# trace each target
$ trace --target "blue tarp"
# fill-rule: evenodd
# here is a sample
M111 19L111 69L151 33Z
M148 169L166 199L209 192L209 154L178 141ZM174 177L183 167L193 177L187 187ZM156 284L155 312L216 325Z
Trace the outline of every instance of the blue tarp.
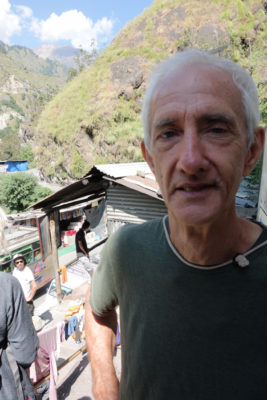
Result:
M8 172L24 171L28 170L28 161L7 161L5 162L8 166L7 171Z

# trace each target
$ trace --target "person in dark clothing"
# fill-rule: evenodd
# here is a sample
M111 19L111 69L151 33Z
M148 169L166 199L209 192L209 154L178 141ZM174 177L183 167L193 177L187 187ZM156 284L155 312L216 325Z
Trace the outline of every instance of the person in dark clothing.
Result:
M0 272L0 399L7 400L17 400L22 398L29 399L34 399L34 391L27 373L27 369L35 359L39 345L38 338L33 325L31 316L28 309L21 286L18 280L10 274Z
M86 220L85 220L82 225L81 229L76 233L75 241L77 258L82 265L85 270L88 274L88 278L89 284L91 281L91 277L90 273L92 269L90 262L89 255L89 250L87 246L86 237L86 232L88 232L90 225L90 223Z

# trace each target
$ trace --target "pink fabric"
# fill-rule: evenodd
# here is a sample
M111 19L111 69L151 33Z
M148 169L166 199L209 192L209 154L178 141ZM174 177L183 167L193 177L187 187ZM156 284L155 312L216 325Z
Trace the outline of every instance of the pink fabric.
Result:
M42 331L38 333L39 343L39 347L37 355L35 362L31 365L30 370L30 377L34 384L42 378L46 376L50 373L50 377L49 400L57 400L56 386L57 370L57 366L56 362L59 356L60 348L60 343L64 341L64 322L60 322L55 326L46 330Z

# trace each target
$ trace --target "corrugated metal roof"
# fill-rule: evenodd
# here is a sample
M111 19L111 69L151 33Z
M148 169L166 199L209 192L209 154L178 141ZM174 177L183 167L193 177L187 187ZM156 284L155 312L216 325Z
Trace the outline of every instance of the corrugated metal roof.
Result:
M134 190L141 192L153 197L157 197L158 192L159 194L159 187L155 179L155 175L151 172L150 168L146 162L138 162L136 163L110 164L101 165L97 165L94 167L105 175L102 177L109 179L118 183L124 186L129 187Z
M29 220L27 219L37 218L41 217L45 215L45 213L39 210L31 210L33 211L28 211L15 214L8 214L7 216L8 220L16 221Z
M82 203L82 200L88 198L88 196L78 199L76 199L76 201L80 201L80 203L67 207L67 203L73 203L73 200L72 202L62 203L56 206L59 208L60 208L60 213L62 213L86 207L86 206L91 204L95 202L104 198L103 196L99 197L93 197L95 198L91 200L87 199L87 201L83 201ZM65 204L65 209L64 207Z
M120 185L112 185L107 191L107 217L108 223L116 221L120 221L124 223L139 223L165 215L167 212L166 206L162 200L153 196L147 192L143 193L131 188Z
M96 165L90 170L86 176L78 181L71 184L48 196L32 205L33 208L58 207L64 205L61 203L67 203L78 202L79 198L98 192L102 189L105 190L103 178L114 181L120 184L153 197L158 198L157 194L159 189L155 178L146 162L136 162L138 163L106 164Z
M101 193L105 191L105 186L103 182L99 179L94 180L92 176L90 180L88 176L88 179L82 179L67 186L37 202L30 206L36 208L51 208L67 202L70 204L72 202L76 202L80 197L84 197L96 194L97 193Z
M145 174L151 174L151 170L146 162L134 162L136 163L132 163L110 164L105 164L95 165L95 167L105 175L112 178L116 179L117 178L121 178L127 176L134 176L138 174L138 173Z
M135 185L139 186L157 193L158 191L159 193L159 186L154 177L145 175L147 176L143 177L139 176L129 176L125 177L120 181L124 181L133 183Z

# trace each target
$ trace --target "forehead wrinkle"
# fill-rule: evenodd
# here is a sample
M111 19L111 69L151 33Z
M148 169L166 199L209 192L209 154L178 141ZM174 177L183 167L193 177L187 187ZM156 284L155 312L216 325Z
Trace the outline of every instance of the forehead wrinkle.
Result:
M224 72L218 75L217 68L213 68L202 66L196 70L196 65L186 69L182 68L180 71L176 71L163 79L154 90L151 97L150 108L149 121L151 129L167 126L177 126L185 117L189 113L195 120L195 122L202 123L201 114L221 114L226 116L225 123L232 127L244 125L243 129L246 129L246 122L241 95L239 90L229 79L229 74ZM198 101L198 97L204 97L209 108L205 110L202 100ZM161 113L162 106L164 111L165 115ZM211 101L208 101L210 96Z

